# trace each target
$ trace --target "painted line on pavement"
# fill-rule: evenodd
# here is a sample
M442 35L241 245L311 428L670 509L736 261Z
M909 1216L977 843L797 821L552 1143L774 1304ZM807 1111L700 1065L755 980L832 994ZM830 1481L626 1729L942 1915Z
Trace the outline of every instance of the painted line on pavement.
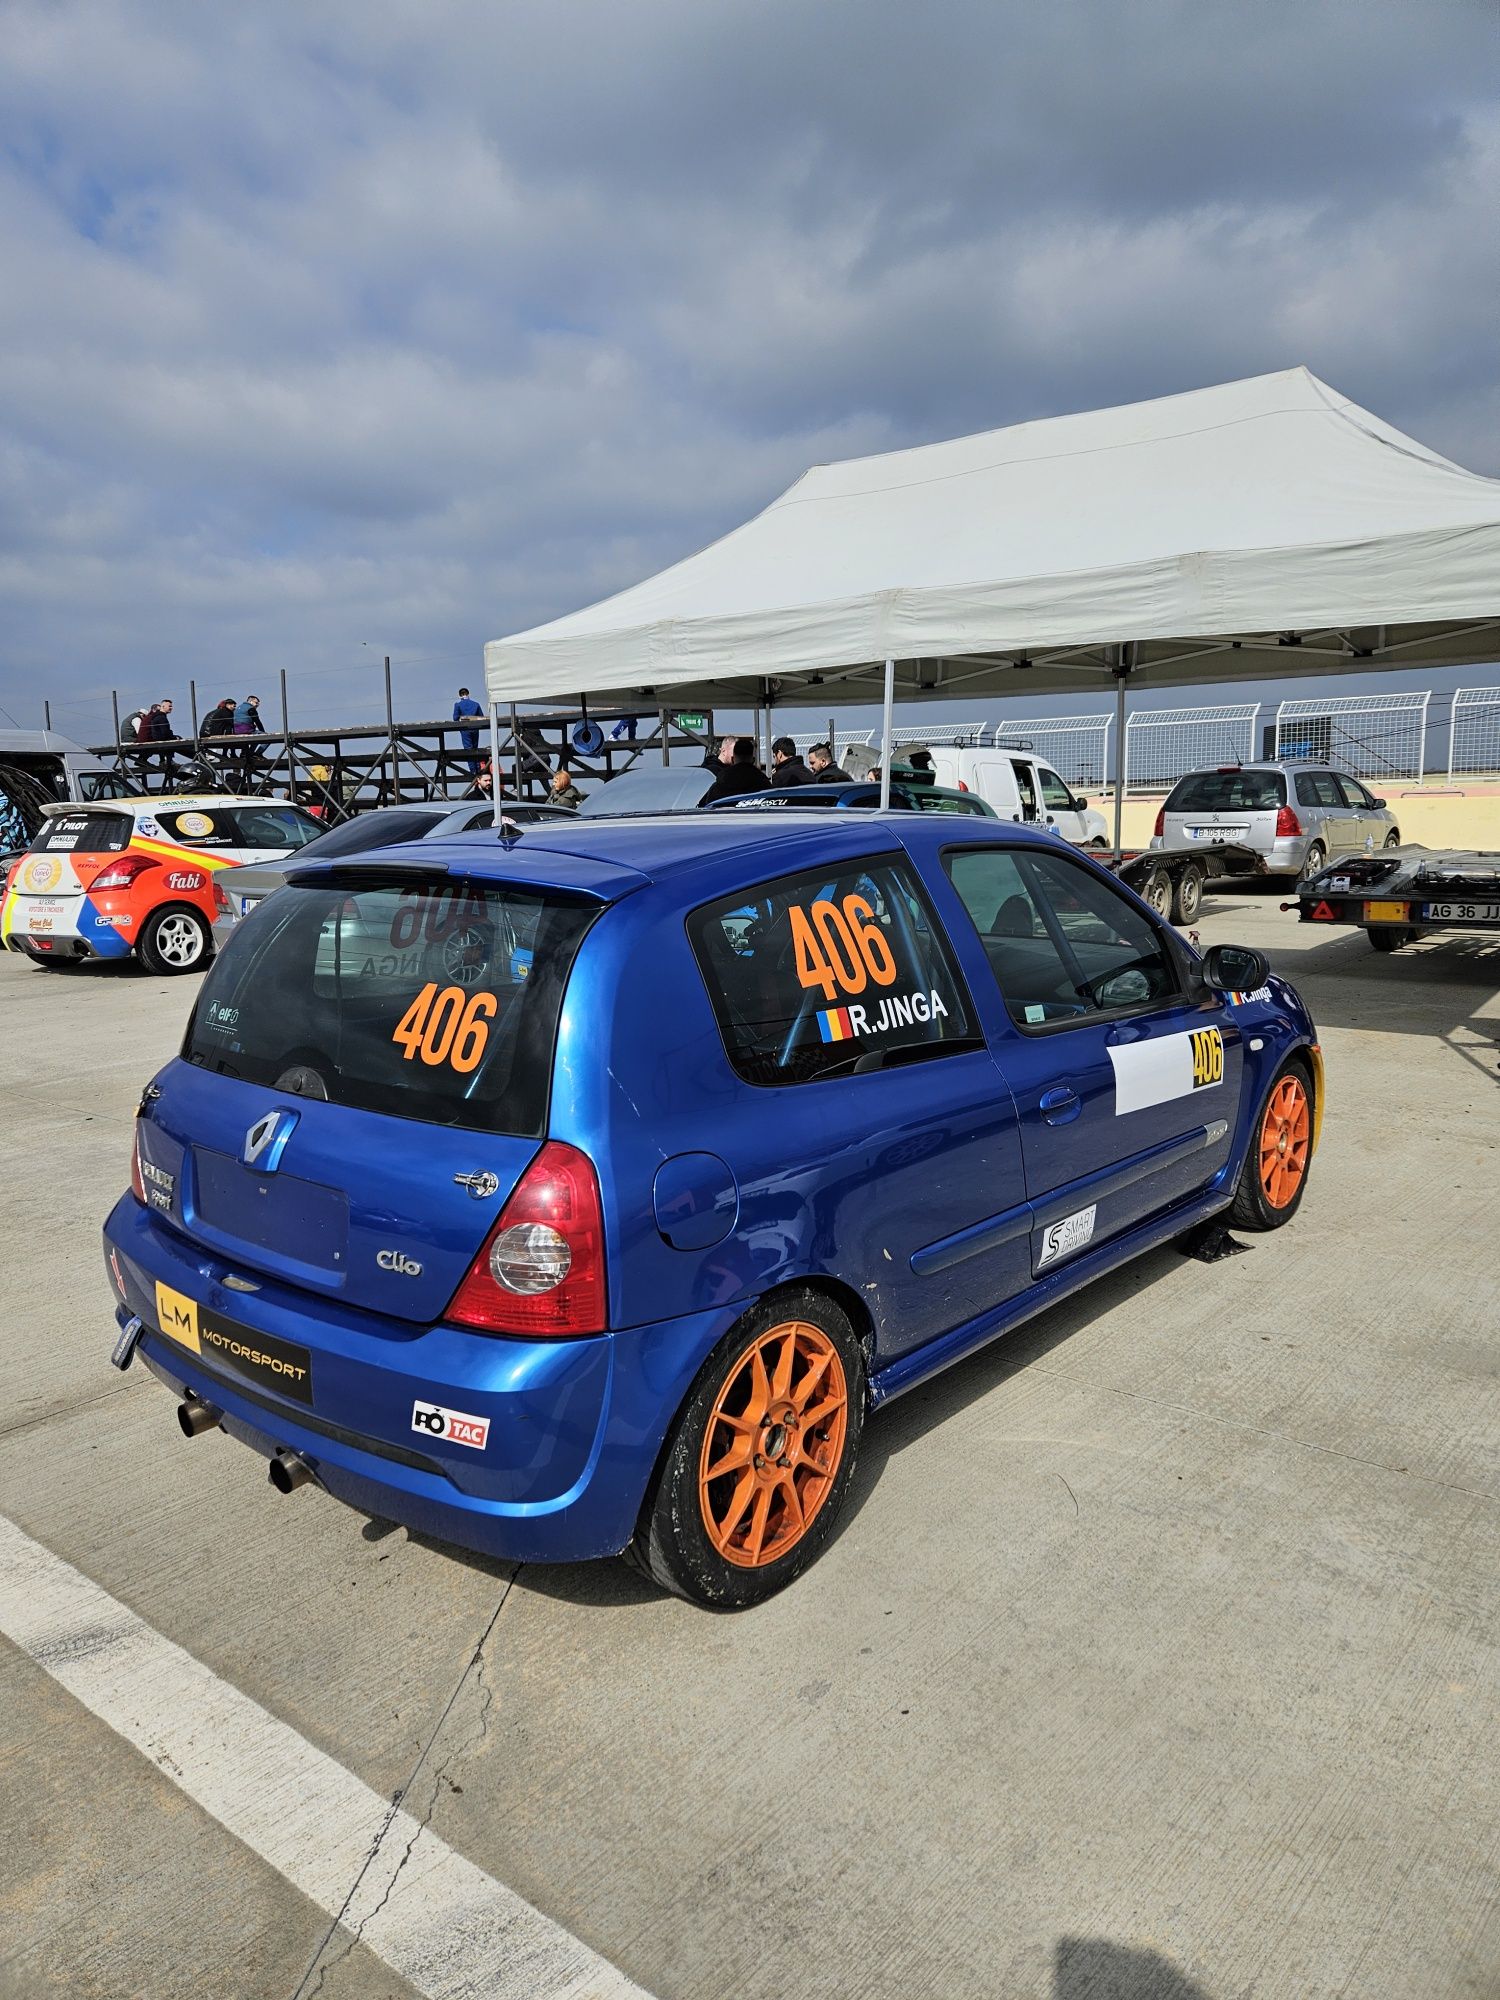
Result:
M649 1996L589 1948L170 1640L0 1515L0 1631L223 1826L431 2000L649 2000Z

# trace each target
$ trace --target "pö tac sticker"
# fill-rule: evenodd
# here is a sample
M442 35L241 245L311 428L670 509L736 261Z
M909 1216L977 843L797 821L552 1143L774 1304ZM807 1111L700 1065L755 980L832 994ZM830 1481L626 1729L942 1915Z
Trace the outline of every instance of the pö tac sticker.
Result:
M487 1443L489 1419L418 1401L414 1403L411 1427L413 1431L483 1451Z
M1161 1035L1109 1048L1108 1052L1115 1076L1115 1115L1124 1115L1190 1096L1199 1091L1220 1086L1224 1078L1224 1045L1221 1031L1213 1026L1181 1033Z
M1090 1242L1094 1232L1097 1204L1048 1226L1044 1232L1037 1264L1040 1269L1080 1250Z

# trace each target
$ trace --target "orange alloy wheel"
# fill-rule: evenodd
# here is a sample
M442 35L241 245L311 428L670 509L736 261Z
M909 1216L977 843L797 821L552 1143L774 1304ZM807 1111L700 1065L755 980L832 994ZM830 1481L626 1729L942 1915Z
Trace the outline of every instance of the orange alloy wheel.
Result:
M834 1484L843 1455L847 1423L847 1383L837 1347L817 1325L795 1319L757 1335L732 1365L710 1415L699 1460L699 1504L704 1527L715 1550L729 1563L746 1568L767 1567L801 1542Z
M1299 1076L1289 1073L1281 1078L1271 1092L1261 1128L1259 1159L1260 1181L1268 1202L1274 1209L1284 1208L1293 1200L1305 1176L1308 1161L1311 1125L1310 1108L1306 1087Z

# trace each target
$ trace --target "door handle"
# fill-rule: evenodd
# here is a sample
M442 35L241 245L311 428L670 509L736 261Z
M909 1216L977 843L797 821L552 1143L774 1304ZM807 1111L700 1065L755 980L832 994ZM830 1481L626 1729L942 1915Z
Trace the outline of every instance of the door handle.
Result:
M1076 1093L1070 1088L1063 1086L1050 1089L1042 1095L1039 1107L1046 1122L1052 1125L1065 1124L1078 1116L1081 1109L1081 1103Z

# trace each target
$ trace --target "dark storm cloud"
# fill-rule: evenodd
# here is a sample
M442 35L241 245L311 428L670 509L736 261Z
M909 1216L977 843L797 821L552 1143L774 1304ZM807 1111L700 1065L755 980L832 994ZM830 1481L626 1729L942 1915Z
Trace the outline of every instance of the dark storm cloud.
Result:
M1304 363L1466 463L1497 470L1495 24L1487 5L1167 4L899 6L884 0L477 4L204 7L181 0L21 3L4 9L0 442L0 704L193 673L314 676L335 712L347 693L335 670L385 648L413 657L410 701L476 665L481 640L596 596L710 539L817 460Z

